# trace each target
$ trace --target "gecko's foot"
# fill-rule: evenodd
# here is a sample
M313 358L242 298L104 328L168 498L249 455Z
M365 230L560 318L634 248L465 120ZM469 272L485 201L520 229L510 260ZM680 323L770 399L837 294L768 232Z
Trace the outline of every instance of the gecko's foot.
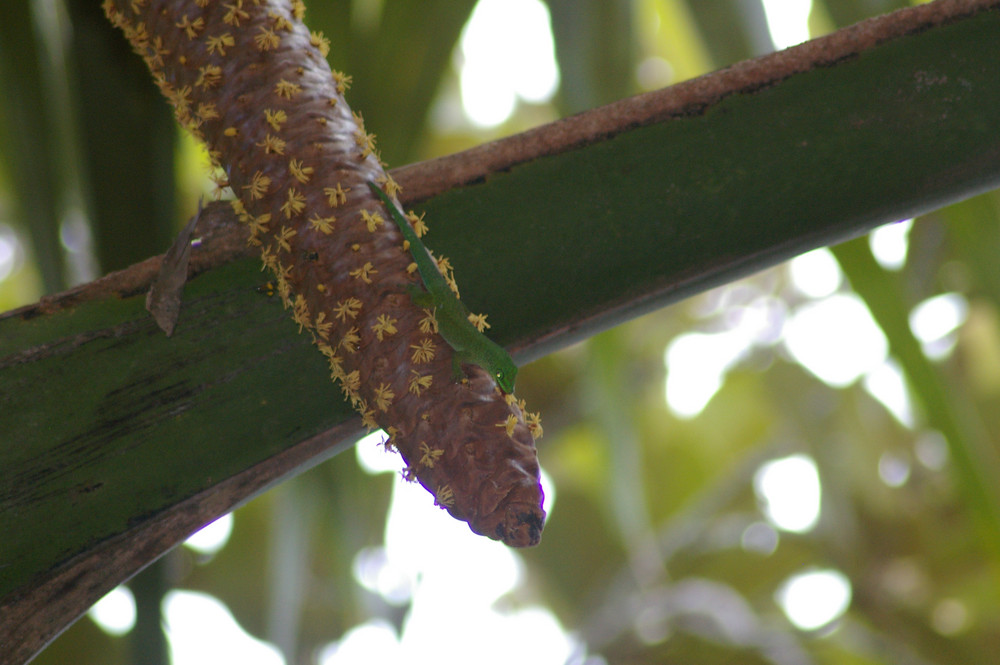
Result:
M414 304L419 307L428 308L433 308L435 303L432 295L428 292L416 284L408 283L405 287L406 292Z

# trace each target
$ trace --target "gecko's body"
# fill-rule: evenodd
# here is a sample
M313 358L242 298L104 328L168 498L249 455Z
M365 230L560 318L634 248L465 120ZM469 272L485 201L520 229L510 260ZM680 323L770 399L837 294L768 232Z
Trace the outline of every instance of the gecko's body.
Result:
M453 292L428 251L390 197L373 183L369 182L369 186L387 208L393 220L409 245L409 249L427 291L422 291L415 287L409 292L414 303L421 307L433 308L440 334L454 351L454 366L456 377L462 377L461 363L476 364L487 371L496 381L502 392L513 393L516 378L517 368L506 351L483 334L469 321L469 311Z

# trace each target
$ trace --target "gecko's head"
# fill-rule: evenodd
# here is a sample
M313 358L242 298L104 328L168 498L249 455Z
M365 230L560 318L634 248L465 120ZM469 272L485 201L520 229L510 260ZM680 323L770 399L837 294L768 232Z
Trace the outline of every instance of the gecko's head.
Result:
M477 364L487 370L503 393L508 394L513 393L518 369L509 355L507 351L485 336L481 336L483 343L479 346Z
M494 364L491 370L493 376L502 392L509 394L513 393L516 379L517 367L508 358L506 361Z

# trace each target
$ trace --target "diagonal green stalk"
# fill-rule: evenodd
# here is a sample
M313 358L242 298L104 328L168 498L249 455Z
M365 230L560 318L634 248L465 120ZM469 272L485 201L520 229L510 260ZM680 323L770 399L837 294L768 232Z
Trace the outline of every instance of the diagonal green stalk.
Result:
M874 318L888 338L891 353L899 361L928 426L937 430L944 436L961 490L974 514L984 543L994 554L994 560L1000 559L1000 456L992 445L982 424L967 402L959 398L924 353L909 324L909 312L905 290L898 275L887 271L880 267L871 252L866 238L860 238L831 248L856 293L865 301Z

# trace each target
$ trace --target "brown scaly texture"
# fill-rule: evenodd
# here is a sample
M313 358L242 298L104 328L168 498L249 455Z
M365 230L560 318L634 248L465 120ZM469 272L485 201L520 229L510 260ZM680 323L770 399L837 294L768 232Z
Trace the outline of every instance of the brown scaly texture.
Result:
M360 116L352 113L342 96L351 79L330 69L325 59L328 44L321 34L310 34L302 22L305 8L301 0L104 0L103 9L147 63L158 86L174 106L178 121L207 144L212 160L226 172L222 180L239 197L232 204L250 230L250 242L260 247L263 262L275 275L278 292L301 330L308 331L328 362L334 378L371 428L383 426L408 465L406 475L419 481L454 517L468 522L473 531L518 547L537 544L545 518L534 437L542 434L537 415L524 415L523 404L499 391L490 376L478 366L465 366L467 380L457 384L451 377L452 348L437 334L433 313L414 306L405 287L418 281L397 229L365 183L374 180L394 196L398 186L386 174Z

